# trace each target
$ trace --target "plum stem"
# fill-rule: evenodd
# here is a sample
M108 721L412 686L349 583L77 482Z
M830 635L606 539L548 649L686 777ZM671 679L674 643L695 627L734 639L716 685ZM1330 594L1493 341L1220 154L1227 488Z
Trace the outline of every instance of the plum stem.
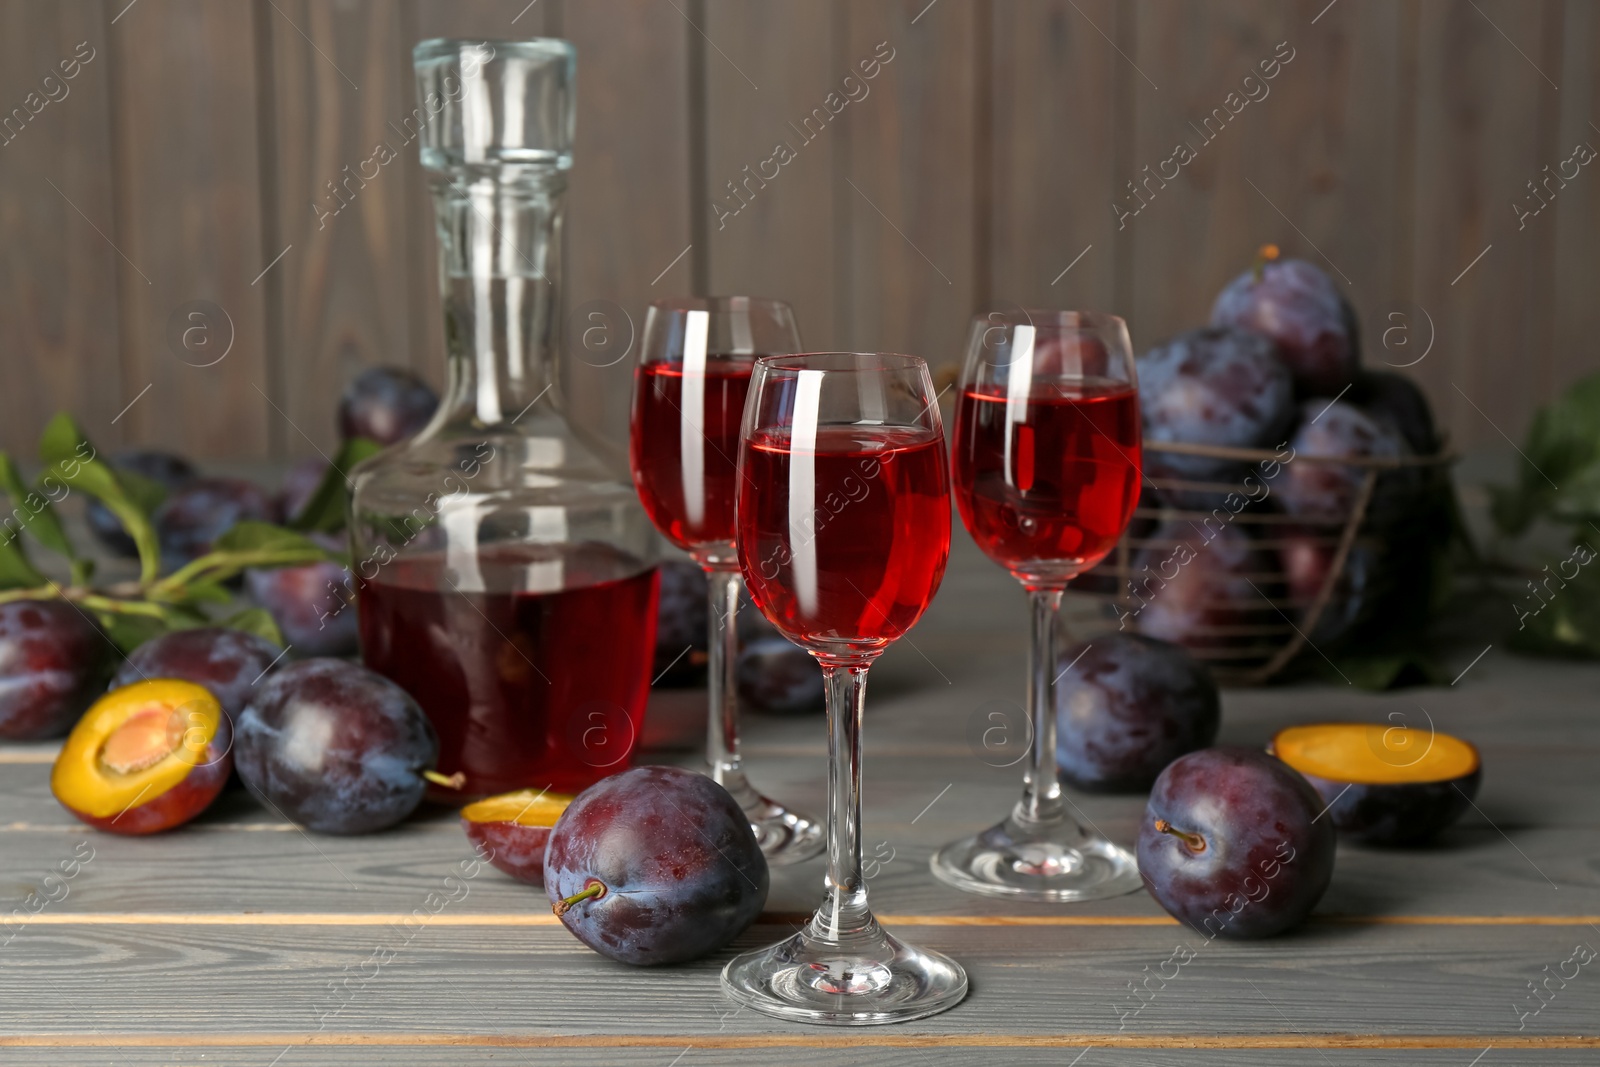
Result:
M446 776L434 770L429 769L420 772L421 777L427 781L442 787L457 790L464 788L466 781L464 773L459 771L452 775Z
M1192 851L1197 853L1205 851L1207 846L1204 837L1200 834L1182 831L1175 828L1164 819L1156 819L1153 826L1157 831L1177 837Z
M1280 255L1280 250L1276 244L1269 243L1261 246L1252 268L1254 281L1261 282L1263 270L1266 263L1276 261Z
M597 898L604 896L607 890L603 883L596 881L591 881L581 892L552 903L552 911L558 917L562 916L576 904L586 899Z

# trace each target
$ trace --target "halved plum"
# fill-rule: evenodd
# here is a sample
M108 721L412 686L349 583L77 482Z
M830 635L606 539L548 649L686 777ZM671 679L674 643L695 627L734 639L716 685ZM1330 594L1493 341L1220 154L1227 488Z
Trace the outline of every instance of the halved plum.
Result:
M231 726L216 697L198 684L174 679L155 679L133 683L106 693L87 710L65 743L52 769L51 788L58 801L77 818L96 829L131 835L155 833L182 824L204 810L223 789L231 769Z
M522 882L539 887L543 886L545 852L551 828L573 798L568 795L532 790L522 790L490 797L468 805L461 812L461 821L464 831L476 850L496 868Z
M1277 732L1268 750L1304 776L1329 805L1327 813L1336 829L1352 840L1381 845L1419 844L1454 822L1470 806L1481 781L1481 761L1477 749L1467 741L1431 730L1382 724L1346 722L1295 726Z

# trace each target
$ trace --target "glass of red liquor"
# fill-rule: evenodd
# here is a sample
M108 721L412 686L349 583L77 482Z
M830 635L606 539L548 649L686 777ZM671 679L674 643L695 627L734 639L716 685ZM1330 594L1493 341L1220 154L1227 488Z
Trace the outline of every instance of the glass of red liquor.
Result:
M624 471L571 432L555 373L560 301L562 223L573 139L575 50L566 40L429 40L413 50L418 93L434 114L418 138L436 216L448 384L435 416L419 433L359 465L353 472L350 530L363 659L416 697L440 737L439 771L465 779L461 793L435 793L448 802L525 788L573 793L627 766L642 724L654 653L658 539Z
M783 943L734 958L723 970L723 987L734 999L758 1011L790 1021L852 1025L905 1021L940 1012L959 1002L968 990L964 970L949 958L905 944L882 929L868 908L860 837L861 733L866 674L874 659L918 621L941 582L950 547L949 477L941 422L926 364L915 356L829 353L767 358L757 364L744 413L739 457L738 556L754 602L779 631L817 658L826 676L829 738L828 863L825 900L807 925Z
M753 370L759 355L795 353L801 345L792 309L780 300L735 296L660 300L649 307L633 395L630 449L633 478L638 494L657 529L699 563L707 573L710 621L708 679L709 697L708 758L714 778L742 805L769 863L795 863L819 854L825 845L820 822L761 795L749 782L743 770L739 744L739 707L736 677L738 637L737 616L742 588L735 545L735 512L740 425Z
M1070 580L1093 567L1115 547L1136 506L1141 474L1141 427L1134 363L1126 324L1117 316L1078 312L1018 311L975 318L959 387L952 458L955 495L964 524L982 550L1014 576L1029 594L1032 616L1027 703L1032 730L1023 796L1005 820L974 836L947 845L931 858L932 872L943 881L973 893L1036 901L1078 901L1122 895L1142 886L1135 858L1128 850L1084 829L1068 813L1056 765L1056 686L1061 673L1054 657L1062 594Z

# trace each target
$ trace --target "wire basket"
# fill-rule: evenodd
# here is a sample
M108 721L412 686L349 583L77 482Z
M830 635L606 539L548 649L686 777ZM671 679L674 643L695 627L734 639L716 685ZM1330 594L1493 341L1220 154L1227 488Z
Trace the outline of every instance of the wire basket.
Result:
M1151 454L1198 457L1250 466L1264 486L1275 479L1259 477L1270 465L1311 464L1344 469L1340 482L1348 487L1337 508L1318 514L1289 514L1273 505L1273 491L1256 498L1246 484L1204 481L1150 474L1134 518L1111 555L1069 587L1074 594L1102 601L1121 626L1180 643L1210 667L1219 684L1262 685L1304 655L1325 657L1417 589L1418 568L1431 569L1432 548L1449 535L1451 510L1449 467L1458 457L1444 446L1426 456L1336 458L1217 446L1146 441L1147 468L1163 468ZM1171 587L1164 568L1152 576L1151 561L1170 563L1185 544L1202 570L1173 595L1183 602L1182 625L1155 626L1139 617ZM1244 533L1251 553L1243 567L1227 573L1227 589L1209 589L1201 555L1224 525Z

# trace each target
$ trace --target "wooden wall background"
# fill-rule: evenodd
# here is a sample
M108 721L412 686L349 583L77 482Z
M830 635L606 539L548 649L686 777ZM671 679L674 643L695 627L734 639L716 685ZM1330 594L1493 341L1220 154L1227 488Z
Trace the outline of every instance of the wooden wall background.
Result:
M331 443L338 387L366 364L407 364L437 382L443 374L431 215L413 145L321 230L312 203L414 106L408 49L425 36L567 36L580 49L579 136L570 209L567 305L614 301L640 326L649 298L692 291L780 294L795 302L809 347L910 350L940 364L958 359L968 315L1000 301L1109 309L1128 317L1138 347L1205 320L1213 293L1269 239L1336 272L1363 315L1369 363L1414 360L1432 323L1433 348L1414 368L1458 441L1472 446L1521 437L1533 409L1576 376L1600 367L1600 166L1587 167L1521 228L1511 206L1581 141L1600 146L1600 3L1572 0L533 0L0 0L0 114L10 114L83 41L95 52L73 81L0 148L0 446L27 453L51 412L70 408L103 445L151 444L214 457L300 456ZM1120 231L1110 205L1147 163L1152 168L1284 40L1295 59ZM234 337L226 358L205 368L178 359L166 337L176 309L197 299L224 309ZM631 358L609 368L568 360L587 418L623 434ZM895 53L869 89L808 144L791 130L884 41ZM798 157L721 228L713 202L784 140Z

